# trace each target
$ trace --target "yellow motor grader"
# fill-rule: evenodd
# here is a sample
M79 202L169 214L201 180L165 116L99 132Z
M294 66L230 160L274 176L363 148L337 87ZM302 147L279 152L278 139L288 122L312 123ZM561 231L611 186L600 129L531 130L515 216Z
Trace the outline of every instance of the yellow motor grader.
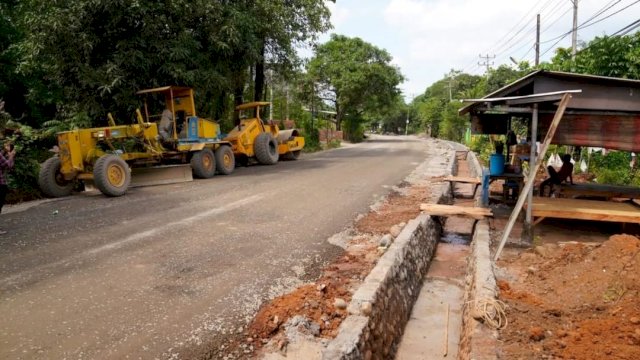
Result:
M131 182L132 169L148 174L150 169L158 169L158 165L170 165L159 168L165 173L171 170L171 165L190 164L194 177L211 178L216 172L229 175L235 167L235 159L230 142L222 139L219 126L216 122L198 117L195 109L193 89L185 87L168 86L139 91L138 95L144 96L144 116L138 108L135 115L137 123L130 125L117 125L110 113L108 116L109 126L96 128L72 130L58 133L58 154L42 164L39 175L39 185L44 193L53 197L67 196L72 192L75 180L91 180L102 193L108 196L122 196L127 190ZM150 97L163 102L162 107L151 108L146 100ZM149 182L154 184L172 182L163 175ZM167 125L163 137L159 129L163 120ZM187 175L179 175L183 180ZM191 180L190 171L187 180Z
M240 112L240 123L231 130L223 139L231 143L234 154L240 161L245 162L249 159L256 159L260 164L270 165L275 164L280 158L288 160L297 160L305 143L304 137L300 136L297 129L280 130L278 125L274 122L270 121L263 121L260 116L260 110L264 107L270 106L271 102L252 102L237 106L236 110ZM252 117L245 116L245 112L252 112Z

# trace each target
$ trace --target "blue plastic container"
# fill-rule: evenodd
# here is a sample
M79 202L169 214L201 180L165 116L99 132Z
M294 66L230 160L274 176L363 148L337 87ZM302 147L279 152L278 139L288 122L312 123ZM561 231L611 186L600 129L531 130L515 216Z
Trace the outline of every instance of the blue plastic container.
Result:
M492 154L490 157L489 163L490 167L490 175L501 175L504 173L504 169L505 161L504 156L501 154Z

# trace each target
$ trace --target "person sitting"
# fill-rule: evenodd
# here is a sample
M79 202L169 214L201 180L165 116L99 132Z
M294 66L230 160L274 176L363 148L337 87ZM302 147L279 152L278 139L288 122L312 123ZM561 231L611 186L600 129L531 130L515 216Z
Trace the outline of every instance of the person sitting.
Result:
M544 190L547 185L550 189L549 194L549 198L553 192L553 185L559 185L564 182L569 178L570 184L573 185L572 173L573 171L573 165L571 162L571 155L566 154L562 156L562 161L563 163L561 168L558 172L552 166L548 166L547 170L549 174L549 178L545 179L540 185L540 192L539 194L542 198L544 195Z
M161 138L162 142L166 143L172 141L173 125L173 114L169 109L165 109L162 113L158 128L158 131Z

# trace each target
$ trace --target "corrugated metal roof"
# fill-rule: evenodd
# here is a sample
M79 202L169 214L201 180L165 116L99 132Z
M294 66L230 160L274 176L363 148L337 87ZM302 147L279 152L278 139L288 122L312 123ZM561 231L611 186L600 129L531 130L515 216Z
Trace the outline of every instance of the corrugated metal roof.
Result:
M475 102L465 106L459 110L459 114L463 115L471 111L471 108L481 103L486 102L488 98L501 97L506 97L510 93L524 87L534 81L535 77L549 77L551 78L583 81L591 83L600 83L612 85L622 85L634 87L640 87L640 80L628 79L593 75L541 70L537 70L489 94Z

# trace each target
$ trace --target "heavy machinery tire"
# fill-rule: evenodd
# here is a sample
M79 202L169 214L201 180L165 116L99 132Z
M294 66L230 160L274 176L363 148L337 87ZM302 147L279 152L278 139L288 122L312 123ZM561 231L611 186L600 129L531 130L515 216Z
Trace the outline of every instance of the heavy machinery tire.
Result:
M279 156L278 149L278 145L276 139L269 133L265 132L258 135L254 142L254 152L255 156L259 163L267 165L272 165L277 163Z
M228 175L232 173L235 167L235 157L231 147L226 145L221 145L215 152L215 157L216 167L219 174Z
M61 163L59 157L55 156L48 159L41 166L38 179L38 183L42 191L47 195L53 197L62 197L70 195L74 186L74 182L65 180L60 172Z
M205 148L201 150L194 153L191 159L190 163L195 177L204 179L214 177L216 170L216 163L214 154L212 150L208 148Z
M105 195L113 197L121 196L125 194L129 186L131 179L131 172L127 163L116 155L108 154L102 156L95 162L93 172L95 186Z
M285 160L296 160L299 158L301 151L302 150L299 150L295 151L291 151L287 153L282 155L281 158Z

